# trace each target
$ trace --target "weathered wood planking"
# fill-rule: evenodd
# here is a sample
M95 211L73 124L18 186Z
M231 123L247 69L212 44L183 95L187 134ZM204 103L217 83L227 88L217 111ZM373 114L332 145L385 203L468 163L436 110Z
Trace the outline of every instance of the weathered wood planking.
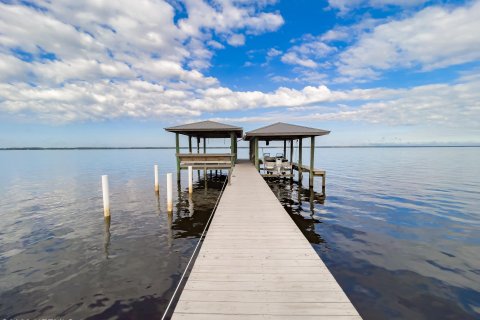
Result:
M206 237L175 310L172 319L246 319L300 319L305 320L314 319L357 320L361 319L358 313L327 268L289 216L261 176L252 164L242 161L235 166L232 176L232 184L225 189Z

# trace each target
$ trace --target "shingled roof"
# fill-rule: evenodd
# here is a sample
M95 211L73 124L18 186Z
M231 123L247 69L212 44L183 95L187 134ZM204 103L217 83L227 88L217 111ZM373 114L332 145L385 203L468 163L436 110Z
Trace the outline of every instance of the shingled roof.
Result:
M257 136L260 140L275 140L294 139L304 137L320 136L329 134L330 131L297 125L290 124L280 122L260 128L245 133L245 140L249 140Z
M221 123L212 121L202 121L198 122L186 124L165 128L166 131L197 137L216 138L225 138L229 137L232 132L238 137L241 137L243 133L243 128L226 124Z

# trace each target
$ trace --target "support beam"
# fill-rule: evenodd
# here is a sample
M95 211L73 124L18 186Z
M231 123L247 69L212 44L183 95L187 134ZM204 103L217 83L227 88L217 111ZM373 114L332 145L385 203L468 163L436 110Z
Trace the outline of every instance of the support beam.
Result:
M192 153L192 136L189 135L188 137L189 145L189 153Z
M298 162L299 166L298 175L299 184L301 185L303 176L303 173L301 169L302 167L302 149L303 151L302 144L303 138L299 138L299 155Z
M254 140L254 160L256 169L259 171L260 168L259 163L258 146L258 137L255 137Z
M285 139L284 142L283 151L283 155L286 159L286 145L287 143Z
M176 133L176 152L177 168L177 172L181 171L180 170L180 159L178 155L180 152L179 133Z
M313 188L314 176L314 165L315 147L315 137L313 136L311 137L310 148L310 160L309 183L309 187L312 188Z
M203 152L205 155L206 151L206 139L204 136L203 141Z
M197 153L200 153L200 137L197 137Z

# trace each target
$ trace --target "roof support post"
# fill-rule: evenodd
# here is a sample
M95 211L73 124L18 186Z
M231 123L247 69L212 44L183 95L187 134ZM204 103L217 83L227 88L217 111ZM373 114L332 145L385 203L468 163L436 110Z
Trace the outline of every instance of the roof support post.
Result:
M293 162L293 153L294 155L293 139L291 139L290 142L290 162Z
M286 158L286 140L284 139L283 154L284 158Z
M205 155L206 151L206 139L204 136L203 141L203 152Z
M314 174L314 166L315 140L315 136L313 136L311 137L310 148L310 159L309 184L309 188L313 188Z
M200 137L197 137L197 153L200 153Z
M258 137L255 137L254 140L254 151L255 157L254 155L255 166L258 171L259 171L260 167L259 168L259 163L258 146Z
M299 150L298 167L298 180L300 185L301 185L303 177L303 173L302 158L302 149L303 151L302 144L303 139L301 136L299 139Z
M235 144L234 142L235 150L234 148L235 154L235 162L237 161L238 157L238 142L236 137L234 134L234 140Z
M230 135L231 140L230 143L231 156L232 166L232 168L235 162L235 133L233 132L231 132Z
M189 153L192 153L192 136L189 135L188 137L189 145Z
M180 159L178 155L180 153L179 138L179 133L176 133L176 152L177 168L178 173L180 170Z

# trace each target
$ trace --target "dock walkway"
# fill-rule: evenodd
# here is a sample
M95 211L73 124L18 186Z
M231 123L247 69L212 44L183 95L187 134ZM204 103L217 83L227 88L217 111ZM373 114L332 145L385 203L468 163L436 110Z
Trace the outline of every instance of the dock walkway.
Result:
M304 320L317 319L357 320L361 318L358 313L327 268L252 164L248 162L240 162L235 166L232 176L232 183L226 187L191 273L174 312L172 319L212 320L221 319L300 319Z

